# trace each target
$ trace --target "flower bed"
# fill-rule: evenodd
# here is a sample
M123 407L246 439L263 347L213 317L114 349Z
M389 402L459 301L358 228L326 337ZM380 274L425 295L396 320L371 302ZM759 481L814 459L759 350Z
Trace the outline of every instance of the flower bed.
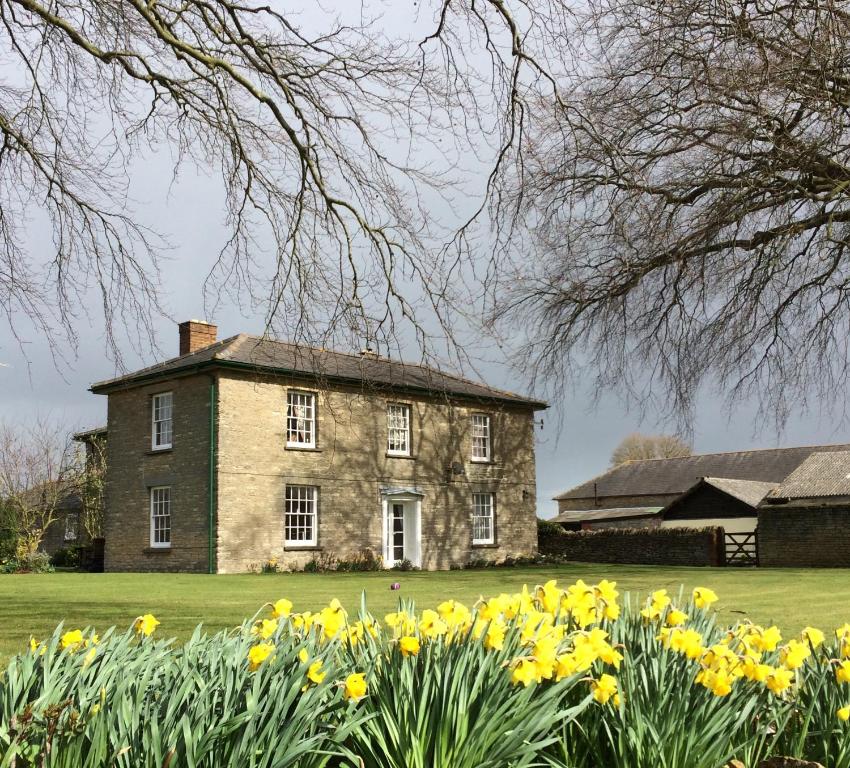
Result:
M278 600L233 630L207 636L200 627L185 645L157 638L163 632L153 615L140 616L127 631L61 628L12 660L0 682L0 768L27 766L114 766L349 766L409 768L478 768L543 765L553 768L720 768L734 761L750 768L775 755L815 760L830 768L850 768L850 624L827 636L813 627L785 640L776 628L742 623L727 629L714 624L712 591L699 588L685 600L658 590L641 605L621 604L614 582L560 588L556 583L481 600L471 608L451 600L417 614L409 603L378 621L363 608L350 618L336 600L318 613L295 613L289 600Z

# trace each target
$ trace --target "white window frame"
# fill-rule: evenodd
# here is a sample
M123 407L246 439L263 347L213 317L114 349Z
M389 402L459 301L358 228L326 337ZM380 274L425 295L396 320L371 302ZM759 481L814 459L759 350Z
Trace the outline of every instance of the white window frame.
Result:
M483 413L472 413L470 419L471 451L470 455L471 461L476 462L489 463L492 459L492 432L491 427L492 421L490 415ZM476 438L485 438L484 455L477 455L478 444L476 442ZM479 434L475 433L479 430Z
M151 397L151 446L152 450L164 450L172 448L173 436L173 392L169 391L155 394ZM158 425L168 425L167 431L168 437L167 441L158 442L160 435L158 431ZM167 417L163 417L162 413L164 409L160 403L167 398L168 403L167 408Z
M495 512L496 502L494 493L486 492L476 492L472 494L472 541L473 545L491 545L495 543ZM489 530L489 536L485 537L476 537L476 521L486 520Z
M387 454L391 456L411 456L411 408L409 404L399 403L387 403ZM403 436L404 445L404 449L393 448L394 441L393 436ZM394 426L394 411L396 417L402 415L404 427Z
M79 528L80 518L79 513L68 513L65 518L64 537L64 542L71 542L76 541L79 537Z
M170 549L172 542L172 486L152 486L149 491L150 501L150 546L154 548ZM157 535L158 531L156 521L160 518L167 518L167 523L168 541L157 541ZM162 498L160 492L167 491L167 496ZM164 504L166 511L162 512Z
M297 390L287 390L286 417L286 447L293 448L316 448L316 393ZM291 439L291 435L297 438L299 430L297 425L302 421L309 425L309 439L305 441ZM309 416L301 416L293 415L293 409L297 408L308 408Z
M289 548L306 547L317 547L318 519L318 500L319 490L317 486L287 484L285 488L284 517L284 545ZM290 538L290 534L294 531L297 535L302 529L305 533L309 530L309 537ZM295 520L290 524L290 516L301 518L308 518Z

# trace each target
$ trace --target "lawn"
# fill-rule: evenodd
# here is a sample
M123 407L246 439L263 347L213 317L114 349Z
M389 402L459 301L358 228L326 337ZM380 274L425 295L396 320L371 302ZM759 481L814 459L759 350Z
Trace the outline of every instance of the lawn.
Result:
M796 632L808 623L827 630L850 620L850 570L761 569L751 570L597 565L577 565L423 573L292 574L215 576L179 574L88 574L68 573L0 576L0 660L22 650L32 634L39 639L49 634L60 621L73 628L90 625L102 630L114 624L124 627L142 613L151 612L161 620L160 635L185 639L200 621L212 630L236 624L259 609L265 602L288 596L295 604L295 610L316 610L337 596L352 613L358 609L361 593L365 590L369 607L379 618L395 607L399 598L413 599L419 607L431 607L451 596L471 604L480 596L518 590L523 584L533 585L554 578L567 585L580 577L587 581L614 578L623 592L642 593L663 587L675 594L683 584L687 590L699 585L714 588L721 598L718 607L722 621L733 622L746 616L758 623L776 623L786 632ZM393 581L401 582L401 590L395 593L388 588Z

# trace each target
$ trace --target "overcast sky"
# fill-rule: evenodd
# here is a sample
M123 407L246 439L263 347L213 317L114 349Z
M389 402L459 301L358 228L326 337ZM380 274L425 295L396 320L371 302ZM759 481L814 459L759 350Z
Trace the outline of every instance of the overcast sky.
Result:
M125 350L125 364L131 370L177 354L177 321L205 316L201 283L225 239L220 183L215 172L206 175L188 172L173 185L170 155L163 151L134 165L131 193L136 207L174 246L163 266L161 299L169 314L156 322L161 352ZM87 392L92 382L115 374L115 364L105 355L106 343L95 307L90 324L83 315L78 322L79 346L68 354L68 361L56 363L46 343L22 321L17 328L23 343L19 343L5 323L0 326L0 418L21 421L44 413L68 423L71 428L88 428L105 423L106 399ZM612 449L626 435L634 431L655 432L663 429L656 413L648 412L643 421L613 396L603 396L594 409L590 409L592 392L577 390L542 414L544 428L537 430L537 482L540 516L550 516L556 509L550 497L606 469ZM734 413L725 413L717 397L705 392L699 399L693 433L696 452L730 451L751 448L850 441L846 426L836 426L833 419L797 415L781 436L756 421L754 403L739 403ZM219 325L220 338L241 332L262 333L262 311L252 315L231 305L221 305L209 319ZM511 390L525 390L525 383L509 368L509 360L497 360L491 354L477 368L488 384ZM49 256L50 244L36 219L32 221L28 246L36 259ZM417 361L420 352L411 348L408 358ZM387 23L402 23L398 16Z

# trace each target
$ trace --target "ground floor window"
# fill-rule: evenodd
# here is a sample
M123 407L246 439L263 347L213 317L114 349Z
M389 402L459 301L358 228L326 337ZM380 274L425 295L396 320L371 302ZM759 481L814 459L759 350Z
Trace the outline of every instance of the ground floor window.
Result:
M150 488L151 535L150 542L152 547L166 548L171 546L171 486L160 486Z
M473 493L472 539L474 545L494 544L494 517L495 499L493 493Z
M317 542L317 504L318 488L313 486L287 485L285 495L285 544L291 546L315 546Z

